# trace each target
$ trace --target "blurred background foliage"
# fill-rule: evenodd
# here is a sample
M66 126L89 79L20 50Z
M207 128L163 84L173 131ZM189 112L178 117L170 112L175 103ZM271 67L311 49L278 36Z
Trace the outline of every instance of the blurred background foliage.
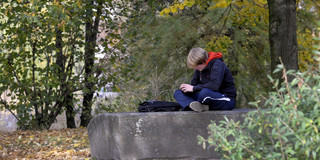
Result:
M268 27L269 23L268 6L267 0L245 0L241 1L219 0L119 0L112 1L96 0L85 0L69 1L65 0L43 1L5 0L0 8L0 61L3 70L0 74L0 89L3 94L10 89L13 93L6 94L13 99L9 104L1 99L1 108L7 109L21 113L21 124L27 129L33 122L36 128L49 128L58 115L68 110L70 119L85 109L87 114L81 116L88 123L92 113L91 108L95 108L95 114L106 112L124 112L137 111L137 105L146 100L157 100L174 101L173 94L181 83L189 83L193 73L193 69L188 69L186 65L186 58L189 50L195 47L202 47L208 51L222 52L224 61L229 67L234 77L238 93L237 102L237 108L249 108L248 103L253 101L258 94L266 95L272 88L266 77L271 73L269 35ZM318 69L318 63L313 57L312 47L320 45L313 39L319 36L319 30L316 26L320 11L320 2L313 0L297 0L297 34L299 54L299 67L302 72L309 72ZM111 92L116 92L117 97L98 98L102 93Z
M173 2L173 3L154 0L145 2L141 1L134 3L136 10L132 11L132 15L128 20L128 26L126 34L126 59L120 62L118 78L115 84L119 86L121 94L113 104L113 108L119 108L112 111L135 111L138 104L145 100L161 100L174 101L173 92L178 88L181 83L189 83L193 71L186 66L186 57L190 49L194 47L203 47L208 51L223 52L224 60L229 67L233 74L238 92L237 103L237 108L248 108L248 102L254 101L255 97L260 94L264 94L271 90L271 86L266 77L270 72L270 58L268 28L268 8L266 0L252 1L244 1L241 5L234 1L230 2L224 1L216 2L211 0L207 1L184 1L185 5L181 7L182 3ZM299 66L302 72L317 69L318 63L313 59L312 52L312 46L316 44L313 38L319 33L316 27L316 21L319 17L319 2L311 0L297 1L297 16L299 55ZM168 11L167 15L162 13ZM211 6L216 3L216 7Z

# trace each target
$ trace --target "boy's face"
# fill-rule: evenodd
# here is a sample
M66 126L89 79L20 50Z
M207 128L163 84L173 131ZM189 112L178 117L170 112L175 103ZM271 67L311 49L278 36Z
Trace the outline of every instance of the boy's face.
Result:
M205 68L206 64L204 63L199 65L198 65L195 67L193 68L196 70L201 71Z

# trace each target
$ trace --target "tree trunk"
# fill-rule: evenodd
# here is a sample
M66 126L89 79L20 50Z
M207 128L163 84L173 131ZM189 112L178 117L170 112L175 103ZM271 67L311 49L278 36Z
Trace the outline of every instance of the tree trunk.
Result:
M269 38L270 42L271 64L271 70L274 71L274 70L280 62L279 57L282 60L286 69L290 69L297 70L299 69L298 64L298 49L297 44L296 21L296 0L268 0L269 12ZM280 78L281 74L277 74L275 78Z
M97 38L98 30L99 23L100 19L102 4L103 1L100 1L97 5L97 12L94 21L93 20L93 10L92 6L95 6L93 2L93 0L88 0L86 6L86 13L87 17L86 22L86 27L85 48L85 65L84 67L85 71L84 88L83 92L84 96L83 102L83 106L80 118L81 120L80 126L86 127L89 123L92 117L91 112L92 102L94 90L93 88L95 83L94 82L94 66L95 50Z
M75 119L74 120L75 113L74 115L73 99L73 95L72 93L70 94L66 97L66 116L67 124L67 128L76 128Z
M56 30L56 49L57 53L56 62L57 66L56 75L58 75L58 78L60 82L60 90L59 94L61 95L59 100L57 102L57 106L56 104L52 113L50 113L49 119L47 126L47 128L51 128L50 127L64 106L66 108L67 128L76 128L74 117L73 108L73 94L70 90L69 82L68 84L66 81L67 77L66 64L66 58L63 54L63 47L62 32L58 27ZM71 60L73 58L70 58L70 62ZM73 68L71 67L69 66L69 68Z

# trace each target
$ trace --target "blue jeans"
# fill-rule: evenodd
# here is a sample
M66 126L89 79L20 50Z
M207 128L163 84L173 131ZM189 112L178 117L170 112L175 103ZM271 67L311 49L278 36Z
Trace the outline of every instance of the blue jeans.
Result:
M174 97L179 104L182 108L184 110L190 110L189 105L191 102L196 101L209 106L209 110L232 110L235 106L235 100L232 98L226 97L225 95L218 92L216 92L206 88L203 88L201 91L197 92L185 93L180 90L176 90L174 94Z

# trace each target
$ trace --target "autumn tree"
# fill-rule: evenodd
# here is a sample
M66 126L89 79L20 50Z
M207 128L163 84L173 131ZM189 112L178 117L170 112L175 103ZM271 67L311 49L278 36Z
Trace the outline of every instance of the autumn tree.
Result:
M0 74L1 78L1 93L6 90L10 90L11 94L5 95L10 97L11 101L0 100L7 110L16 110L18 120L18 124L21 129L49 129L51 125L67 105L69 100L73 102L72 93L81 89L79 82L80 74L74 74L74 66L81 61L80 47L75 45L81 43L80 36L82 31L80 27L81 21L77 18L71 16L69 11L75 10L76 6L66 2L62 3L55 1L54 3L41 1L11 1L7 2L2 2L1 15L1 32L2 36L1 43L1 66L5 71Z
M1 98L1 107L4 107L17 117L20 129L49 129L51 125L56 119L57 115L61 114L65 109L67 118L67 124L69 128L75 128L74 118L76 111L74 107L77 104L81 97L74 95L83 92L85 99L83 102L84 107L83 112L88 114L83 114L82 118L84 126L89 122L91 114L90 110L92 103L93 92L107 83L108 75L102 76L99 74L105 72L103 65L96 65L95 56L97 52L97 35L99 32L97 28L100 24L102 20L109 23L108 32L100 41L103 49L98 51L102 54L111 54L115 55L118 53L112 53L116 47L108 45L112 39L117 39L119 34L114 31L118 25L118 21L111 19L115 17L110 15L117 7L113 6L118 3L99 1L86 1L87 3L80 1L70 2L72 1L28 1L19 0L2 2L0 13L1 19L1 27L0 64L4 71L0 73L1 80L1 95L6 91L11 91L6 96L10 97L12 101L6 101ZM108 56L105 57L103 64L109 63Z

